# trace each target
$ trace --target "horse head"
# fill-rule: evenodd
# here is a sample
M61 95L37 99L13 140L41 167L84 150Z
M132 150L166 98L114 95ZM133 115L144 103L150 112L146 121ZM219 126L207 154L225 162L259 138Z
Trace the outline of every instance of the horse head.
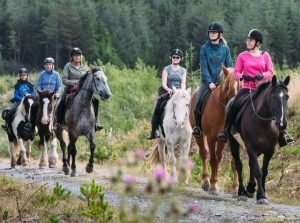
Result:
M190 104L191 91L191 87L186 90L180 89L175 89L177 88L173 86L172 88L173 90L173 94L170 100L170 103L167 104L171 105L171 107L173 115L173 119L175 120L176 127L179 128L183 128L188 116ZM168 109L167 107L166 110Z
M57 99L54 92L51 92L47 90L43 90L45 91L38 91L38 113L41 114L37 117L41 119L37 121L39 121L44 125L50 124L48 123L50 122L52 115L53 117L54 108L57 101Z
M103 100L106 100L110 98L111 96L111 92L107 81L107 77L106 76L102 70L103 69L97 68L93 68L92 71L94 81L94 85L93 88L94 92L98 93Z
M18 114L22 114L25 119L29 121L31 120L32 108L32 106L35 100L35 96L33 95L28 94L26 95L25 95L20 104L16 112L16 116Z
M277 127L281 130L285 129L287 125L287 120L288 100L289 96L288 93L288 89L287 87L290 81L290 77L288 76L282 81L283 80L278 80L276 76L274 75L272 79L271 85L270 88L270 98L269 96L270 102L269 100L270 109L272 112L273 117L275 118Z
M222 78L220 86L221 87L220 91L220 96L225 98L224 100L225 104L233 97L237 94L238 90L240 90L241 86L240 82L235 79L234 74L234 69L232 68L226 68L223 64L222 69Z

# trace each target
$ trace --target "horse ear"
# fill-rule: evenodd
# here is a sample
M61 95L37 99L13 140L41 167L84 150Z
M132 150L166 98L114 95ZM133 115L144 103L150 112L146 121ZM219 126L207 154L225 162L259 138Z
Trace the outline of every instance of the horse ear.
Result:
M290 76L288 76L284 79L283 83L284 83L287 87L290 81Z
M190 86L187 90L187 91L190 96L191 92L191 88Z
M173 93L176 93L177 92L177 88L174 86L172 86Z
M229 72L229 71L223 64L222 66L223 76L224 74L226 78L227 76Z
M276 75L273 75L272 80L272 84L273 86L277 85L277 79Z

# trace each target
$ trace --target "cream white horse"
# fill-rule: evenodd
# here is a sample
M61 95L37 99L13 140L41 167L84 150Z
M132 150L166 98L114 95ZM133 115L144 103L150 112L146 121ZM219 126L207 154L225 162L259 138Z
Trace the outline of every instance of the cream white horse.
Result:
M180 166L186 166L188 159L192 134L192 129L189 120L189 107L191 92L190 88L186 90L181 89L177 89L173 86L173 94L167 103L165 110L165 115L163 120L164 136L161 127L159 128L160 134L160 138L157 139L159 155L160 160L161 164L166 172L166 165L165 146L166 144L169 159L169 163L171 167L171 177L176 183L178 179L175 166L176 162L176 159L174 151L175 146L179 145L179 153L180 151L179 162ZM188 184L188 174L185 180L185 184Z

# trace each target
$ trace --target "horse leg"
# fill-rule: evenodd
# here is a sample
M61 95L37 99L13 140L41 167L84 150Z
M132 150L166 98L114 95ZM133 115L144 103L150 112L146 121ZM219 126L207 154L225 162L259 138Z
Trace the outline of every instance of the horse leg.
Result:
M48 158L49 168L55 168L57 164L58 160L57 147L57 141L56 137L52 136L51 139L51 148L49 152Z
M75 160L77 152L76 147L76 140L71 140L70 138L70 142L68 146L68 154L69 152L68 157L70 153L72 159L71 164L71 177L79 176L78 175L78 174L76 170L76 160Z
M251 146L248 150L248 151L250 170L252 169L255 178L257 182L258 187L256 196L257 198L257 204L270 204L265 196L265 194L262 183L262 171L260 168L257 158L257 154L252 152L249 152L251 148L252 150Z
M213 194L218 194L219 190L219 188L217 184L218 180L218 171L219 165L223 155L224 143L220 141L216 141L213 137L208 139L209 143L210 153L211 174L211 178L210 182L211 182L210 192ZM216 146L216 151L215 149Z
M159 156L160 162L164 170L166 171L166 165L165 154L166 156L165 151L165 145L164 140L160 139L157 139L158 147Z
M208 160L208 151L204 144L204 140L203 136L201 136L196 138L195 139L197 144L199 148L199 154L202 161L202 183L201 187L204 191L208 191L210 187L210 182L208 168L207 164Z
M40 168L44 168L47 167L48 163L47 147L45 137L44 135L40 135L40 140L38 145L41 153L40 155L40 159L39 166Z
M19 146L20 148L21 164L23 166L28 166L29 162L28 164L28 160L26 154L26 148L25 148L23 140L19 138L18 141Z
M256 190L256 185L255 174L255 170L254 168L250 168L249 181L246 188L247 196L247 197L252 198L254 197L254 194ZM249 168L251 165L252 159L249 158Z
M264 192L265 190L265 180L268 174L268 169L269 163L271 159L272 158L274 153L274 148L271 153L270 151L270 154L264 154L262 169L262 185Z
M94 154L94 153L96 145L95 144L94 135L92 134L89 136L88 137L90 145L90 156L89 161L86 167L86 172L88 173L92 173L93 171Z
M29 163L30 161L30 159L31 149L33 141L29 140L26 142L26 155L28 159Z
M166 144L168 151L169 158L169 162L171 167L171 175L172 179L176 182L178 181L176 169L175 163L176 165L176 158L174 152L174 147L173 143L171 143L167 138L166 140Z
M9 142L9 151L11 164L11 168L15 168L16 164L16 156L17 144L14 142Z
M181 146L180 144L180 166L184 167L184 168L186 171L186 176L184 182L185 185L188 185L189 183L190 172L191 170L187 167L188 157L190 148L191 136L187 141L183 142Z
M235 163L234 163L238 176L238 200L241 200L246 201L247 199L247 195L243 182L242 168L243 168L242 162L240 158L240 152L239 143L234 139L232 135L229 135L229 138L230 150Z
M62 152L63 171L66 174L64 175L69 175L70 171L69 164L66 153L66 143L65 143L62 130L58 129L60 130L56 131L56 135L59 141Z
M238 174L237 170L235 166L235 162L233 158L231 160L231 167L233 174L233 187L234 195L236 196L238 192L238 188L239 184L238 179Z

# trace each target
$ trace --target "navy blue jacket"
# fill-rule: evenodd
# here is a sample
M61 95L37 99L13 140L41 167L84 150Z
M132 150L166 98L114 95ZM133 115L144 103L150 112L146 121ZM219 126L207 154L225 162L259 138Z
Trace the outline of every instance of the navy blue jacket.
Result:
M27 81L24 81L18 80L16 84L15 83L14 97L10 100L12 103L16 102L20 102L26 94L30 94L34 95L35 93L34 89L34 85L30 82L26 80Z

